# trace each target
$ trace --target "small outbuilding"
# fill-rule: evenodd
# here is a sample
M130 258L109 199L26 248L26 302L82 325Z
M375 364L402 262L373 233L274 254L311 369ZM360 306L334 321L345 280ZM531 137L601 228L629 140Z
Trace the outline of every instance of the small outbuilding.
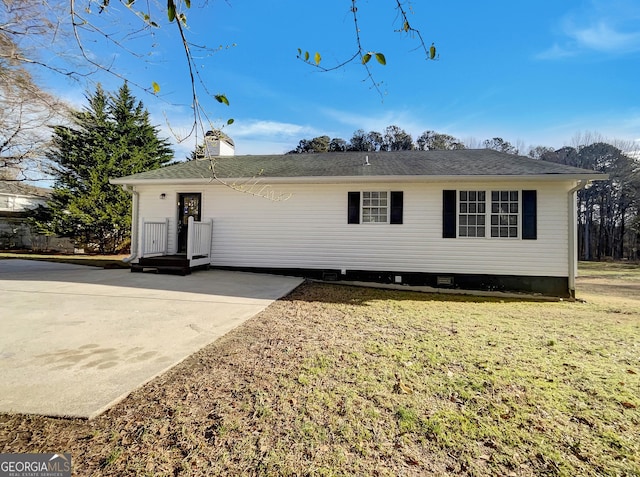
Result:
M481 290L520 291L564 297L574 296L577 269L576 246L576 191L589 185L590 181L607 179L606 174L485 149L445 151L352 152L279 155L218 155L209 159L196 160L111 180L129 190L133 196L132 271L164 267L188 273L195 266L297 275L334 280L358 280ZM226 154L234 152L225 142Z

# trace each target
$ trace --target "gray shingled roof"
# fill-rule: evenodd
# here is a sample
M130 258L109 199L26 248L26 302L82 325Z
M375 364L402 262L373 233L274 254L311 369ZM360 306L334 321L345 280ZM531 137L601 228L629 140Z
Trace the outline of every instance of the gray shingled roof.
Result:
M367 177L404 176L408 177L440 176L557 176L601 178L605 179L606 175L589 170L503 153L488 149L476 150L371 152L342 152L313 154L229 156L215 158L214 165L216 175L219 179L260 177L265 178L296 178ZM211 160L196 160L116 179L115 183L131 183L149 180L177 181L187 179L211 179ZM365 165L367 156L369 165Z
M35 197L39 197L48 198L51 193L51 189L37 187L18 181L12 181L0 180L0 194Z

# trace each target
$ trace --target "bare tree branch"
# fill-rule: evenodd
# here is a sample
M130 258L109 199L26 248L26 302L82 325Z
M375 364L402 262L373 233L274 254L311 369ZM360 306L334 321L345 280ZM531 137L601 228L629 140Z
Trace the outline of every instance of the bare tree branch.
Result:
M357 1L359 0L351 0L351 4L350 11L353 17L354 35L356 46L356 52L346 59L328 67L321 64L322 59L320 54L316 53L312 58L310 52L298 49L298 59L324 72L334 71L354 62L359 59L366 72L366 77L364 81L369 81L373 89L382 97L384 96L380 88L380 83L376 81L370 68L369 61L374 56L380 64L385 65L386 61L385 56L380 52L368 50L364 47L361 39ZM423 38L421 32L410 24L406 10L400 0L395 0L397 9L402 23L401 29L395 31L409 34L418 38L419 42L417 49L422 49L425 53L426 60L432 60L437 59L435 45L432 43L431 47L427 48Z

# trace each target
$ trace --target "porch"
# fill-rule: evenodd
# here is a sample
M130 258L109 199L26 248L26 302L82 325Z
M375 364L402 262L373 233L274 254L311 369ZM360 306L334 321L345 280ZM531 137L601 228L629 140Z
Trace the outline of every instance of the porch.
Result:
M210 261L212 234L212 219L207 219L200 221L195 221L193 217L189 217L187 222L186 243L186 251L183 253L169 252L169 218L159 221L155 221L143 219L140 236L139 253L139 261L131 266L131 272L153 271L157 272L176 273L184 276L190 274L192 270L202 268L209 269Z

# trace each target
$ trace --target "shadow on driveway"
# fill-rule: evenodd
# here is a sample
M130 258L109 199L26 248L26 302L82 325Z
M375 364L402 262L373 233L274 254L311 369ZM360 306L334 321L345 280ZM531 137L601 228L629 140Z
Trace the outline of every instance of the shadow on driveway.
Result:
M77 265L25 260L0 260L0 376L0 412L93 418L142 385L260 312L275 300L289 293L303 281L299 278L213 270L197 272L185 277L169 275L132 273L125 269L108 270Z

